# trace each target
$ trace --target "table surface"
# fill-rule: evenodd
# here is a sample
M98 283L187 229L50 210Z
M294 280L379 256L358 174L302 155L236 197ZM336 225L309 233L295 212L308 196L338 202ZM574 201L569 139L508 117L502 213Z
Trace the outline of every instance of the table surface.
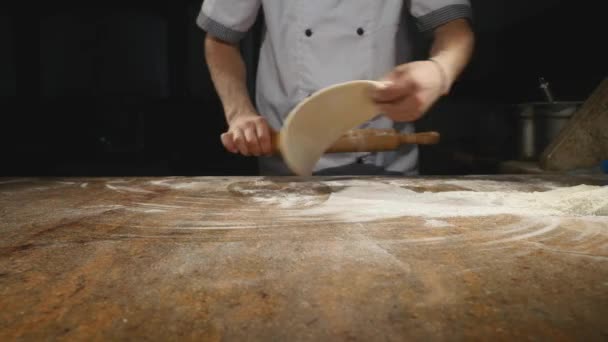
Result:
M449 194L474 193L478 201L497 191L530 193L583 184L606 186L606 176L513 175L448 178L377 178L371 177L293 178L201 177L137 178L0 178L0 340L25 339L84 339L311 340L495 339L608 340L608 216L532 216L503 209L502 204L489 201L480 215L480 203L450 200Z

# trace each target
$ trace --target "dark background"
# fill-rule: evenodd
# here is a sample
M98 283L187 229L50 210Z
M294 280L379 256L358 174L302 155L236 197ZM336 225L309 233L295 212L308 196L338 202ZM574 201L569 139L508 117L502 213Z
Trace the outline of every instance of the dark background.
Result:
M218 137L225 128L223 114L204 62L203 33L194 23L202 1L172 0L121 0L68 2L60 0L42 3L4 0L0 8L0 176L169 175L247 175L256 173L255 160L225 153ZM601 24L605 16L600 1L508 0L473 0L477 46L473 61L448 98L442 100L418 125L419 130L439 130L443 137L441 145L422 148L421 169L422 174L497 173L496 162L516 158L515 145L516 104L544 100L538 86L538 77L543 76L549 81L557 100L584 101L607 74L606 29ZM249 66L255 66L260 23L242 44ZM419 50L429 44L420 36Z

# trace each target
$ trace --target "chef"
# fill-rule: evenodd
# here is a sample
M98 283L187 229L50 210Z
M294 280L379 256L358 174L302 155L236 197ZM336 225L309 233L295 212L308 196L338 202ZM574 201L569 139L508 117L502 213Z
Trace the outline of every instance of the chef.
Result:
M414 121L421 118L439 98L448 94L452 85L470 60L474 44L474 35L471 28L472 9L469 0L209 0L205 0L196 23L207 33L205 43L206 59L215 88L222 102L229 129L221 135L221 141L228 151L248 156L258 156L261 175L287 175L291 174L279 156L271 156L271 131L279 131L288 113L299 103L316 91L335 84L355 80L382 80L386 82L369 93L382 111L378 117L364 124L361 128L391 128L403 133L414 133ZM314 170L316 175L385 175L389 174L408 175L418 174L418 150L416 146L406 145L398 150L385 152L329 154L321 157ZM257 74L256 94L248 94L245 65L237 45L253 25L261 9L264 15L265 28ZM414 61L407 20L414 20L419 32L433 37L427 59Z

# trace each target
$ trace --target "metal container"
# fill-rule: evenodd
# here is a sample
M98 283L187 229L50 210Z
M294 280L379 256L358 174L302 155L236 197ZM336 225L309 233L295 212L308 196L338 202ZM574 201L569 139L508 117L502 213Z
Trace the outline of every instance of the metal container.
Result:
M526 103L518 105L518 124L517 128L518 154L520 160L524 160L537 161L544 150L558 134L564 126L581 106L583 102L559 102L538 102Z

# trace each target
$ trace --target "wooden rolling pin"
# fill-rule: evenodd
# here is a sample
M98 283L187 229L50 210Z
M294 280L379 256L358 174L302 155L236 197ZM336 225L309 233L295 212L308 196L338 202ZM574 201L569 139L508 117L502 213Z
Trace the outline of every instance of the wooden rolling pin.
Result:
M404 144L411 144L426 145L437 144L440 139L440 134L436 132L426 132L411 134L400 134L391 129L360 129L350 131L345 134L328 149L326 153L366 152L388 151L395 150ZM275 153L279 153L279 149L278 142L280 133L275 133L272 137L272 148Z

